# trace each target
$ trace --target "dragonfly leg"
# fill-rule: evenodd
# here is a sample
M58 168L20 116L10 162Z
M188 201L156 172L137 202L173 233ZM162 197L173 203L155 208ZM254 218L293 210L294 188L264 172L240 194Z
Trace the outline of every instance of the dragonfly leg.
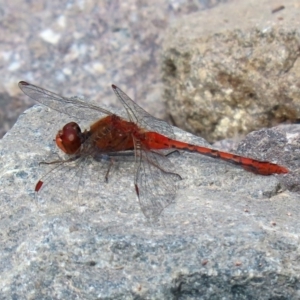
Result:
M173 150L164 155L167 157L173 155L174 153L178 153L176 154L180 155L180 151L178 150Z
M57 160L49 162L44 161L37 163L40 165L44 164L47 165L53 164L64 163L71 162L76 160L81 156L75 156L73 157L72 157L66 160Z
M183 179L180 174L170 171L168 171L163 168L158 164L157 164L153 161L148 160L150 164L151 164L162 171L163 173L172 175L176 176L179 180L182 180ZM155 151L151 151L154 152L159 155L163 156L167 156L179 150L175 150L165 155L161 153Z
M105 182L108 183L108 179L110 171L112 167L115 162L115 161L111 156L109 160L109 165L107 171L105 175Z
M179 180L182 180L183 179L181 175L177 173L169 171L163 170L165 169L160 168L164 173L176 176Z

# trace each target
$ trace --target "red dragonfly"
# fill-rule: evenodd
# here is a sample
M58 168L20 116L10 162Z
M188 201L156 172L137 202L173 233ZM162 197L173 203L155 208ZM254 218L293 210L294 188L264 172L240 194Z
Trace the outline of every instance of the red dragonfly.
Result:
M224 160L241 166L246 170L260 175L283 174L289 172L287 168L267 161L262 161L234 154L183 142L176 140L171 125L162 120L153 117L139 106L128 96L116 86L112 85L113 90L127 112L127 120L102 108L77 99L68 98L58 95L40 87L21 81L18 86L26 95L42 104L72 117L90 120L98 120L90 126L90 130L82 132L78 124L74 122L67 123L57 134L55 140L58 147L64 152L70 156L69 160L52 162L57 163L75 161L83 157L90 157L95 158L100 155L105 155L109 157L129 150L133 151L135 158L135 177L134 181L135 189L142 211L147 218L157 217L174 199L176 191L175 179L181 179L180 175L173 171L168 158L160 150L172 149L189 151ZM44 183L41 179L36 186L35 191L39 192L42 188ZM107 115L99 119L100 114Z

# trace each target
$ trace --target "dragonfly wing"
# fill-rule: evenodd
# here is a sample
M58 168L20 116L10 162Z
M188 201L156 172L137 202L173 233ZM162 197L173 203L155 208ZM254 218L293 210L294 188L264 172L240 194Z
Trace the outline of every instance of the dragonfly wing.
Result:
M112 113L102 108L95 105L90 104L80 100L71 98L64 97L32 84L28 83L24 81L20 81L18 85L21 90L28 96L34 100L52 109L78 119L92 120L96 120L100 118L102 114L111 115Z
M160 119L154 117L134 102L131 98L115 85L112 85L113 90L118 98L126 109L129 119L133 122L137 124L142 128L146 129L149 131L155 131L160 133L168 137L173 138L175 137L172 126L166 122Z
M80 206L82 201L80 193L83 188L83 179L85 176L84 171L85 173L86 158L80 158L76 160L58 161L54 164L46 165L42 164L40 167L44 174L37 185L40 188L36 188L36 202L39 212L46 215L59 214L72 211Z
M136 148L135 149L136 153L135 178L135 185L137 194L141 208L145 216L150 219L154 218L155 219L161 214L164 209L174 201L176 193L176 180L180 179L180 176L174 172L172 172L173 166L169 159L165 155L152 151L146 151L139 146L139 141L135 141Z

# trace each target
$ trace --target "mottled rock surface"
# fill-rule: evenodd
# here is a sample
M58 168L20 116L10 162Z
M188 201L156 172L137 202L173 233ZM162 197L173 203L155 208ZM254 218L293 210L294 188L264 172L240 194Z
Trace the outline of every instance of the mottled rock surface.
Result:
M133 187L134 168L132 162L118 162L112 170L107 184L104 180L108 162L91 161L82 167L96 172L78 172L70 178L67 171L60 182L50 181L52 196L65 192L68 211L63 203L53 203L47 194L44 201L34 196L34 185L48 169L37 162L57 158L58 153L53 144L53 137L61 126L69 120L66 116L39 106L35 106L23 114L16 124L0 142L0 178L1 182L0 255L0 299L45 299L49 298L62 299L134 299L220 299L221 294L225 299L274 299L299 299L299 289L299 196L285 189L281 180L287 176L258 176L224 162L190 153L181 153L170 158L183 178L178 184L178 191L175 203L166 208L159 222L151 225L147 222L139 207ZM273 133L261 134L269 137L267 144L272 142L274 148L263 151L265 139L259 140L255 137L251 141L251 155L263 159L267 158L288 166L283 160L288 144L285 138L277 139L279 134L275 128ZM205 141L176 129L176 134L179 139L207 145ZM71 191L77 188L79 182L87 184L78 189L78 198ZM93 175L82 181L81 174Z
M286 1L282 10L272 14L272 9L277 7L272 0L252 1L234 1L228 4L222 4L210 11L199 12L182 18L176 22L166 35L164 43L163 63L164 96L167 100L168 110L175 124L181 128L200 135L211 142L228 138L234 138L260 128L273 126L284 121L294 121L300 117L300 59L299 1L293 0Z

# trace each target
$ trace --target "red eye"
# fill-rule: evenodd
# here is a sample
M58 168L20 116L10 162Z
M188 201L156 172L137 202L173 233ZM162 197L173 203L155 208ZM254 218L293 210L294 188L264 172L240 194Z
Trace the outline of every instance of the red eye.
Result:
M56 143L59 148L64 152L67 154L74 154L80 148L81 144L81 130L77 123L74 122L70 122L63 127L63 129L58 132L56 136Z

